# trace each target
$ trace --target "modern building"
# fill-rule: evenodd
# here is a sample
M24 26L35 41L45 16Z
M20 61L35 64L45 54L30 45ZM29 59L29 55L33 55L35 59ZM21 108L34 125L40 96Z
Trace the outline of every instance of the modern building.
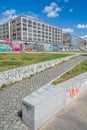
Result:
M87 41L81 38L79 38L79 42L80 46L84 47L87 46Z
M38 20L28 16L20 16L15 18L9 22L5 23L1 25L0 26L0 39L6 39L19 40L27 41L33 43L40 43L47 44L45 43L52 44L62 44L62 29L56 26L51 25Z
M78 49L79 45L79 37L76 35L70 33L66 33L64 34L63 35L63 45L66 46L67 46L72 49Z
M10 22L5 22L7 23L0 24L0 39L10 39L11 38L10 35L11 37L10 31L11 33L10 28Z
M81 38L79 38L79 40L80 50L85 51L86 50L87 52L87 41Z

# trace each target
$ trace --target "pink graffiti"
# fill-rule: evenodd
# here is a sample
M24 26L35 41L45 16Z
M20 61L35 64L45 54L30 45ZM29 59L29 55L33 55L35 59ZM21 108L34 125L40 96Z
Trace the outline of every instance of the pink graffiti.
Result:
M71 98L72 98L76 96L80 93L81 83L80 85L73 88L68 91L70 99Z
M13 46L12 50L15 51L21 51L25 49L25 45L15 44L13 44Z

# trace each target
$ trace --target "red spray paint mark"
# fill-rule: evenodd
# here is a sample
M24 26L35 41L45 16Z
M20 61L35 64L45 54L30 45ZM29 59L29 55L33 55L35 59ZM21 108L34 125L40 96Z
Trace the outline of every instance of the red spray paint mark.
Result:
M68 92L69 93L69 97L72 98L76 96L80 93L81 83L80 85L70 89Z

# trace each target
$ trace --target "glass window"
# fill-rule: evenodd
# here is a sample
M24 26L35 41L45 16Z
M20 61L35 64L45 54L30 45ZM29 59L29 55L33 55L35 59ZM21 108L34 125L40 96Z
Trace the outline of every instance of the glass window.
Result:
M29 22L27 23L32 24L32 21L30 20L27 21Z
M28 24L28 27L32 27L32 25Z
M36 22L33 22L33 25L36 25Z
M25 27L22 28L24 29L22 30L27 31L27 28Z
M27 22L27 20L23 18L23 22Z
M23 23L23 26L27 26L27 24L25 23Z

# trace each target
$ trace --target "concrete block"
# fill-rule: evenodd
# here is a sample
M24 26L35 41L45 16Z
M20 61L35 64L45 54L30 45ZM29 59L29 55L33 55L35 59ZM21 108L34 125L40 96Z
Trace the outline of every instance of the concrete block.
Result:
M22 116L23 114L22 118L24 122L34 130L37 130L38 129L49 120L62 108L64 107L66 102L65 103L66 92L61 88L59 88L51 86L45 86L43 87L38 90L34 92L30 95L29 96L24 98L22 101L23 104L22 109Z

